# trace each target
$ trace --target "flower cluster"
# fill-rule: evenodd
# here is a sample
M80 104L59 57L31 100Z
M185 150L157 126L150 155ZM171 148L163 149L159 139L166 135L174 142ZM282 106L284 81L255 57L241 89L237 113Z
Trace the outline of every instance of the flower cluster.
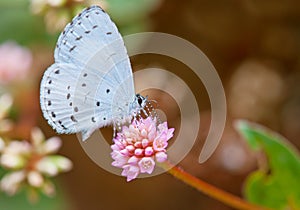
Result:
M104 10L107 6L106 0L92 0L88 1L82 0L31 0L30 8L33 14L44 16L45 24L48 32L53 33L60 31L64 28L67 23L71 21L72 17L84 8L95 4L101 6Z
M163 162L167 160L166 148L168 145L168 140L173 136L174 128L169 129L166 122L162 123L157 126L156 118L149 117L145 119L135 120L128 127L123 125L122 131L118 133L113 140L114 144L111 146L112 150L111 155L114 160L112 165L123 169L122 176L127 176L127 181L131 181L137 177L139 173L146 173L150 174L153 172L155 165L155 161L159 162Z
M54 176L61 172L69 171L72 167L72 162L65 157L53 154L57 152L61 145L61 140L57 137L53 137L47 140L45 138L42 132L37 128L33 128L31 135L31 141L19 141L15 140L6 142L0 137L0 150L1 154L0 159L0 164L9 171L1 178L0 185L1 189L9 195L13 195L19 191L22 186L27 186L34 190L40 190L47 195L51 196L55 192L53 183L48 178Z

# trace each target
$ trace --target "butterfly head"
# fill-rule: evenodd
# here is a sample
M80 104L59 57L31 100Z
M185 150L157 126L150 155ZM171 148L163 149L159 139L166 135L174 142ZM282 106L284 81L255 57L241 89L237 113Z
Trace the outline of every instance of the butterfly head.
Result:
M131 113L131 115L136 115L139 111L144 109L146 106L148 102L148 97L145 97L139 94L136 94L134 98L134 100L130 105L129 109L129 113Z
M139 107L140 108L144 108L146 105L148 101L148 97L147 96L145 97L139 94L136 94L135 99Z

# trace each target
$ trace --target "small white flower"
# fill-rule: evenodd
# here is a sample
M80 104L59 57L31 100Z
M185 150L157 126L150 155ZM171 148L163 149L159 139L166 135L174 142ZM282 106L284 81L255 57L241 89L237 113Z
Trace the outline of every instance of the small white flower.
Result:
M36 165L36 169L42 173L43 173L49 176L54 176L58 174L58 168L55 163L50 159L52 158L46 157L43 158L39 161L38 162Z
M32 148L29 142L25 141L10 141L4 150L3 153L10 154L23 155L27 155L31 153L32 149Z
M42 145L42 150L44 154L48 154L57 152L61 146L62 144L62 142L60 138L56 137L53 137L49 139Z
M47 2L50 6L54 7L58 7L61 6L66 3L66 0L47 0Z
M41 130L38 128L36 127L32 129L31 134L31 141L34 146L40 146L38 145L42 144L45 139L45 137Z
M54 194L55 190L54 186L48 178L48 176L54 176L61 172L69 171L72 167L72 163L68 158L58 155L54 155L53 153L57 152L61 145L61 140L57 137L53 137L47 140L46 141L44 135L39 128L33 128L31 135L31 141L10 141L7 145L0 137L0 153L1 151L0 162L1 166L8 168L12 171L5 175L2 179L0 185L4 192L10 195L16 194L22 184L29 187L38 189L50 196Z
M40 187L42 186L44 182L44 178L43 177L39 172L35 171L30 171L27 176L28 183L32 186L36 187Z
M6 153L1 156L0 161L3 166L12 169L19 169L25 166L26 162L26 158L25 160L22 156L10 153Z
M55 187L52 182L48 181L45 181L41 189L45 194L49 196L53 196L55 193Z
M2 178L0 183L1 189L9 195L14 195L19 189L21 184L25 178L26 176L24 171L22 169L21 171L17 171L13 172L7 174Z
M56 159L56 164L60 172L65 172L70 170L73 166L72 162L67 158L61 156L57 156Z

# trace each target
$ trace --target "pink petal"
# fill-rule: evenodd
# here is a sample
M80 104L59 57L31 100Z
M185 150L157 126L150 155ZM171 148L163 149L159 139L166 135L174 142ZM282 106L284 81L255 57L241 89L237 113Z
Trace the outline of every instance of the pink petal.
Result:
M167 136L167 140L168 140L173 137L173 133L175 129L174 128L170 128L169 130L168 128Z
M159 162L163 162L167 160L167 154L164 152L159 152L155 154L156 161Z
M126 149L130 152L133 152L135 149L136 148L132 145L128 145L127 147L126 145Z
M153 121L151 117L149 117L142 121L142 123L146 126L144 127L149 127L152 123L153 125Z
M152 157L145 157L141 159L138 164L140 168L141 173L146 173L150 174L152 173L154 169L155 163Z
M147 137L147 133L146 129L142 129L141 132L141 136L143 137Z
M153 147L155 150L156 151L164 151L168 144L167 139L167 135L164 133L160 134L162 135L156 137L153 143Z
M156 131L157 130L153 129L148 133L148 139L151 141L153 141L155 137L156 133Z
M139 141L137 142L135 142L134 146L137 148L141 148L142 147L142 143Z
M119 152L117 151L113 151L111 154L111 156L114 160L115 161L111 164L116 167L121 167L125 164L127 163L128 159L128 157L123 155Z
M144 149L137 148L134 152L135 155L139 156L143 154Z
M140 158L135 157L137 156L133 156L129 158L127 162L128 163L133 164L137 164L140 159Z
M43 153L45 154L56 153L60 147L61 147L62 143L61 139L58 137L51 137L51 138L45 141L41 146L43 149Z
M121 154L125 156L128 156L129 154L128 150L126 149L124 149L120 151Z
M138 176L139 172L139 167L130 165L125 165L123 168L122 174L120 175L128 177L127 178L127 182L128 182L134 179Z
M116 160L112 162L112 166L119 167L120 168L124 166L126 163L127 165L128 157L126 157L122 156L124 157L120 157L116 159L114 159Z
M143 139L142 142L142 147L144 148L148 146L149 144L149 140L145 139Z
M148 156L152 156L154 152L152 147L147 147L145 150L145 155Z
M114 144L112 146L111 144L111 149L114 150L120 150L124 148L120 148L118 145Z

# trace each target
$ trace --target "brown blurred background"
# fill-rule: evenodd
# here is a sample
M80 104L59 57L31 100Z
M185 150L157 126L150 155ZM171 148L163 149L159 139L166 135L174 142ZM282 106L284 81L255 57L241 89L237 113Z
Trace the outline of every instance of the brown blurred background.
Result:
M256 167L255 157L249 150L231 127L232 119L239 118L246 118L263 124L278 131L299 147L300 115L299 69L300 41L300 4L296 1L240 1L191 1L165 0L151 15L153 30L173 34L186 39L194 44L202 50L214 64L222 80L226 91L228 106L228 123L221 142L216 152L206 163L199 165L197 161L201 146L210 122L209 102L204 93L195 93L201 104L201 134L193 150L180 164L183 169L225 190L241 196L243 182L248 173ZM209 198L177 180L167 174L147 179L139 179L127 184L124 179L111 174L101 169L89 160L73 137L65 136L63 153L68 155L74 162L75 168L71 173L62 176L75 209L181 209L231 209L221 203ZM161 65L168 66L176 72L180 72L183 68L179 65L173 65L166 59L160 58ZM136 57L132 65L143 63ZM192 87L200 86L200 81L196 81ZM192 74L187 80L194 81ZM144 65L148 58L144 58Z

